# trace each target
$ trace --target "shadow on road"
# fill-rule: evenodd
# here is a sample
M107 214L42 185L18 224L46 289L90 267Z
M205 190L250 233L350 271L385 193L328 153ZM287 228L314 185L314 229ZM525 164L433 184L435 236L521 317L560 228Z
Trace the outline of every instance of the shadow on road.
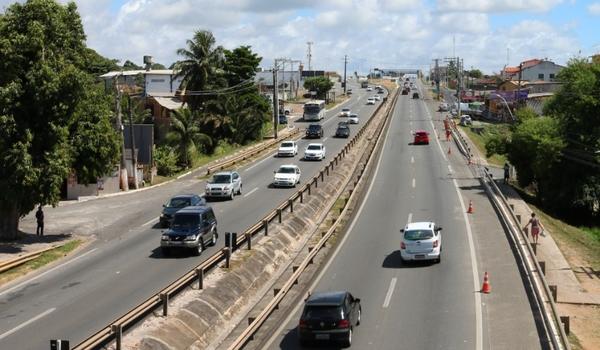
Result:
M403 262L401 259L401 255L400 250L397 250L386 256L382 264L382 268L411 268L426 267L432 265L432 262L426 261Z
M148 258L157 259L175 259L194 258L198 257L193 256L191 250L181 249L171 249L169 254L166 255L162 252L161 247L155 247L151 252Z
M0 242L0 253L5 254L11 254L20 253L26 250L26 246L33 244L45 243L49 244L64 241L69 239L73 236L70 234L55 234L40 236L38 236L32 233L27 233L20 230L17 240Z
M310 344L306 346L300 346L296 327L292 328L294 329L289 329L279 344L279 348L288 350L293 349L329 349L333 350L342 349L344 348L339 345L334 343L328 342L317 342Z

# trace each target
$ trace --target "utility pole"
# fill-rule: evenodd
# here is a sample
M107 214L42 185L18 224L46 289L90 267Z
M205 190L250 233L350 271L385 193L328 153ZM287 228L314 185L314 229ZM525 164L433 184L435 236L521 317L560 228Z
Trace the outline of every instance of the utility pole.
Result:
M309 71L312 71L311 60L312 62L312 53L311 49L314 42L310 41L308 41L307 44L308 48L307 49L307 53L308 67ZM314 77L314 73L313 71L313 75Z
M276 59L274 64L273 71L273 118L274 134L274 138L277 139L278 135L278 115L279 109L278 104L279 106L278 99L278 92L277 69L277 61Z
M134 188L137 189L139 188L138 184L139 184L137 173L137 158L135 152L135 142L133 125L132 118L132 110L131 99L130 95L127 96L128 102L128 110L129 122L130 140L131 144L132 162L133 173L134 183Z
M436 85L437 91L438 101L440 98L440 86L439 67L439 60L437 57L435 60L434 58L435 65L434 76L434 80Z
M121 137L121 157L120 164L119 181L121 190L128 191L127 168L126 170L125 150L123 129L122 119L121 104L122 92L119 86L118 81L120 74L119 74L114 77L115 81L116 98L115 102L116 116L116 127Z
M519 66L518 82L517 95L516 102L517 100L517 108L520 104L520 94L521 90L522 72L522 63L520 63Z
M347 81L346 77L347 63L347 55L345 55L344 58L344 81L344 95L346 95L347 89Z

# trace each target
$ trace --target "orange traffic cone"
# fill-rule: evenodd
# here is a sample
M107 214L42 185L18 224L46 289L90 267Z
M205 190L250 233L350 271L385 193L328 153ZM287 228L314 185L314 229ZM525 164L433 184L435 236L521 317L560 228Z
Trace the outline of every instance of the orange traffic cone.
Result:
M484 278L482 287L480 292L483 293L487 294L491 292L491 284L490 286L487 270L484 275Z
M470 199L469 204L469 206L467 212L467 213L472 214L474 213L473 204L472 206L472 202Z

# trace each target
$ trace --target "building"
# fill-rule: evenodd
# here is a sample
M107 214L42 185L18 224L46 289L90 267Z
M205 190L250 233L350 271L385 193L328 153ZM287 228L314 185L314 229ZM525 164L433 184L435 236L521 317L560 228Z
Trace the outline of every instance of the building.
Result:
M502 72L503 79L534 81L555 81L560 70L564 68L564 67L546 59L532 59L521 62L519 66L513 67L505 67Z

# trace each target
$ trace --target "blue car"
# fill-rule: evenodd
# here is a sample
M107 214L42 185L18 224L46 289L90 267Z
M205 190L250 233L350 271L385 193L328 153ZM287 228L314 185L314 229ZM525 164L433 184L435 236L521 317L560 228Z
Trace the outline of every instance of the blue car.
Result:
M206 200L202 197L198 195L194 194L185 194L179 195L173 197L163 205L163 208L159 220L161 227L167 227L171 224L174 214L181 209L188 206L203 206L206 204Z

